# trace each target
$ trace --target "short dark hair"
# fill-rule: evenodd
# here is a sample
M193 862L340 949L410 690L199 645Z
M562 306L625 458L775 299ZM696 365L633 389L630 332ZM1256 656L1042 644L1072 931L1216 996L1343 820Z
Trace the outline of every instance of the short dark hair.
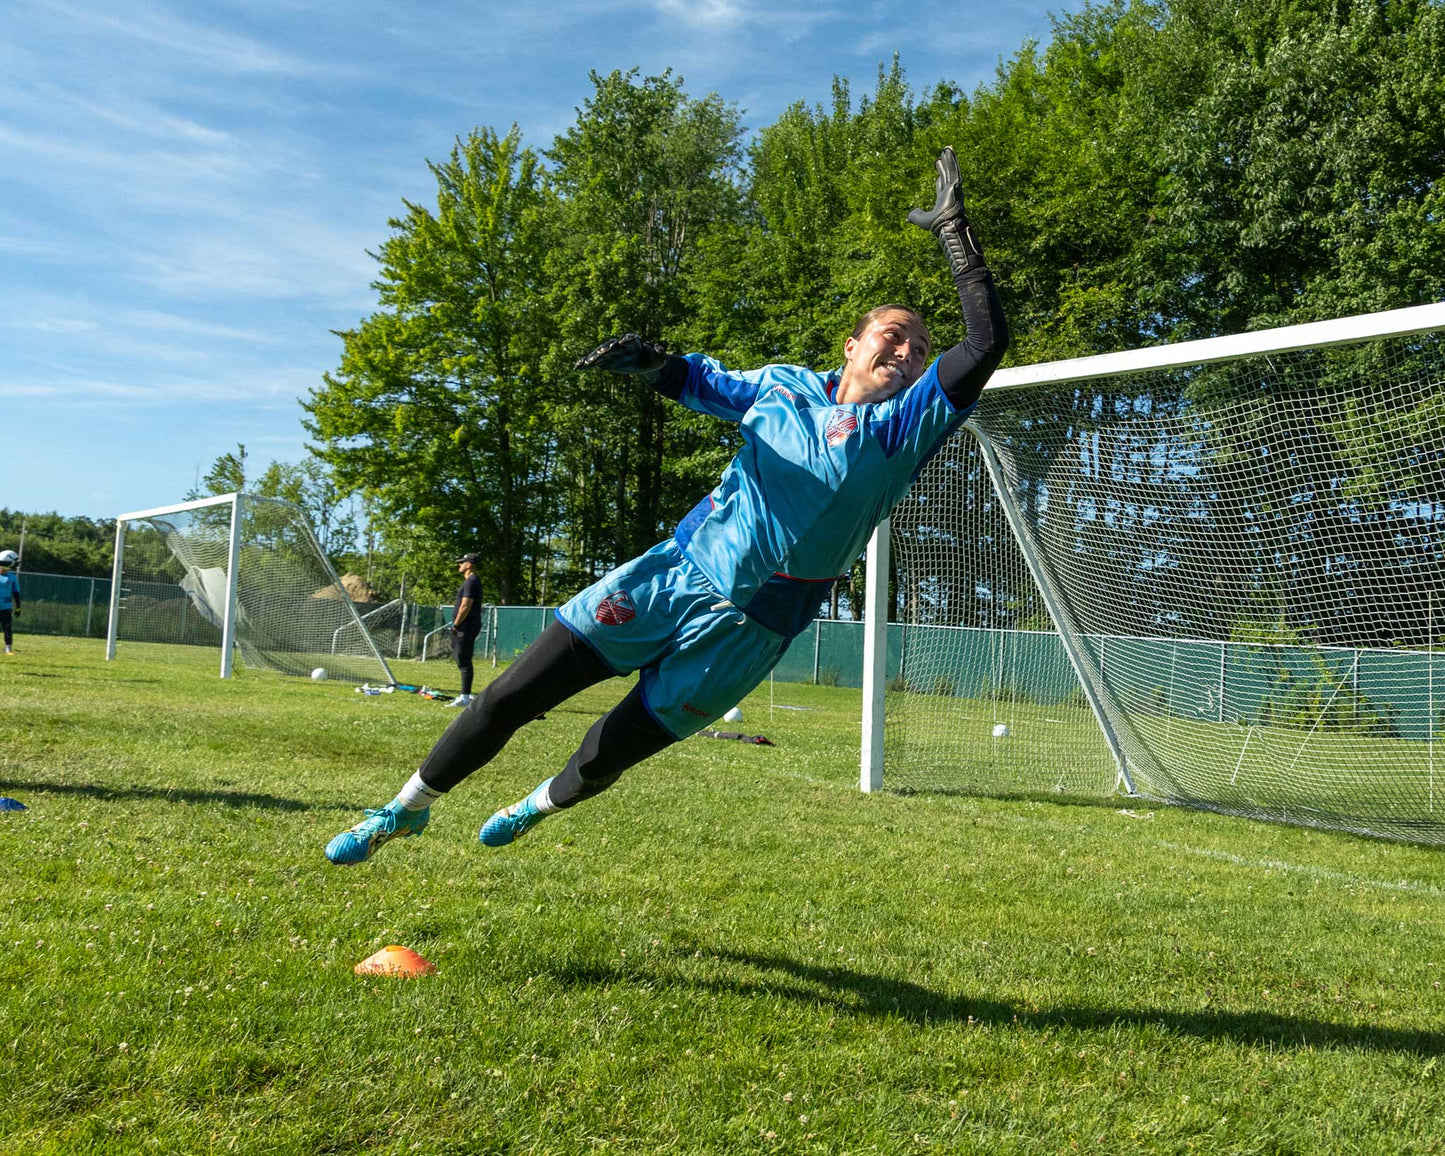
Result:
M928 338L931 346L932 339L926 324L916 310L901 304L891 303L879 306L869 311L862 316L855 325L850 335L854 340L859 339L872 323L884 314L892 312L899 312L907 314L916 320Z

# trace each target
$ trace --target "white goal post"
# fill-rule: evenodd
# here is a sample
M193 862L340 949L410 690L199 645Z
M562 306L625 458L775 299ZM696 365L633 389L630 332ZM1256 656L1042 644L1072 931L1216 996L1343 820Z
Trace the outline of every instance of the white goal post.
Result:
M237 650L248 666L301 676L322 667L329 677L356 682L379 679L394 682L389 666L317 541L303 511L292 503L241 492L120 514L117 519L106 658L114 661L120 640L159 644L169 647L220 647L220 677L230 678ZM343 631L351 643L338 654L335 639Z
M963 429L931 463L869 544L860 787L1020 793L1129 794L1225 812L1414 840L1445 842L1445 778L1436 783L1434 747L1445 699L1436 700L1436 651L1445 629L1445 488L1445 302L1400 310L998 371Z

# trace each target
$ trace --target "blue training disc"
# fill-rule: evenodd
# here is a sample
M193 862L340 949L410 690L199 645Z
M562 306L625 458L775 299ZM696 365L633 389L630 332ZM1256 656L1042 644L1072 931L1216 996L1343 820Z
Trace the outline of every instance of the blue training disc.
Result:
M0 812L11 811L24 811L28 809L25 804L16 799L8 797L0 797Z

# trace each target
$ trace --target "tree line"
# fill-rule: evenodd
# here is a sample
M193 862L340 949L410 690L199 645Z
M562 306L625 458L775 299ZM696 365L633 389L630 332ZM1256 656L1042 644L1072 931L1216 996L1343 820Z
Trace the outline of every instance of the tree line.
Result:
M573 372L574 359L607 336L632 330L743 368L780 360L831 368L857 315L886 300L920 308L941 348L962 336L955 295L932 238L903 224L908 206L931 203L933 157L944 143L959 151L969 203L1015 331L1014 362L1031 362L1436 300L1445 284L1445 232L1440 213L1445 165L1445 8L1423 1L1347 4L1314 0L1183 0L1098 4L1058 20L1048 45L1028 43L972 93L946 80L917 94L896 58L860 100L838 80L826 105L796 104L750 135L737 107L716 94L693 98L677 75L598 74L573 124L539 152L516 130L474 129L432 170L436 204L407 204L376 249L378 309L341 336L341 363L303 403L316 451L343 491L365 493L387 548L442 595L452 580L451 557L478 549L486 597L505 603L554 602L655 542L712 485L737 444L736 428L680 409L626 378Z
M478 550L485 598L504 603L554 603L660 539L714 482L738 444L737 428L671 404L629 378L572 370L577 357L608 336L632 330L743 369L778 360L831 369L841 361L841 341L859 314L887 300L920 309L941 349L963 336L954 290L933 238L903 223L909 206L931 204L934 156L947 143L960 154L969 209L983 240L1014 332L1014 365L1420 303L1445 298L1445 7L1430 0L1115 0L1057 19L1047 44L1026 43L984 84L967 93L948 78L917 92L895 58L861 97L836 80L827 103L791 105L772 123L755 127L722 95L691 96L679 75L598 74L572 125L539 150L516 129L474 128L428 168L437 185L434 203L404 203L375 250L377 308L342 333L339 363L302 402L315 456L303 485L338 517L336 541L366 531L387 567L379 587L407 581L417 597L451 598L457 553ZM1346 458L1372 461L1368 421L1339 425ZM1397 427L1430 425L1425 411L1391 416ZM844 590L861 594L861 565Z

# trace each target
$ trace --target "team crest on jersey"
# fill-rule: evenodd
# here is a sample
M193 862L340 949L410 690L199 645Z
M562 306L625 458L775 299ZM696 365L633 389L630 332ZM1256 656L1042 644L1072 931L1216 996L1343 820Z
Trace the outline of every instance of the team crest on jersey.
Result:
M621 625L636 618L636 610L625 592L619 591L604 598L600 603L595 613L596 620L605 625Z
M852 413L841 409L835 409L829 418L825 427L825 436L827 443L831 446L836 446L844 442L858 427L857 419Z

